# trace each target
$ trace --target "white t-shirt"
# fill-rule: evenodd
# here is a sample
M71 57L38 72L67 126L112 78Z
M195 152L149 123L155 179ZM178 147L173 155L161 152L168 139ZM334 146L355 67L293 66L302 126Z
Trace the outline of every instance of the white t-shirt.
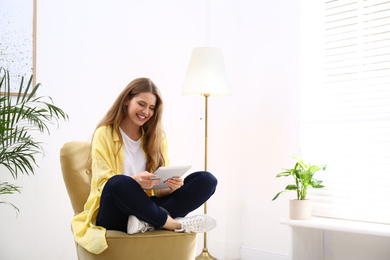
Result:
M135 141L128 137L120 127L120 132L122 136L122 138L124 142L124 153L125 151L123 170L122 174L124 175L131 176L135 175L146 170L146 160L144 152L141 145L141 137L139 140Z

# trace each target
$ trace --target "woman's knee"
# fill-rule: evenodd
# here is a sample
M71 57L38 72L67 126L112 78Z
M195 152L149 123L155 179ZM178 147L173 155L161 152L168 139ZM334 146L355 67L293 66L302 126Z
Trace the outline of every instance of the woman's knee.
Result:
M122 191L123 190L134 190L140 187L138 183L130 177L125 175L115 175L108 180L104 187L104 192L114 193L112 192L117 193Z
M205 182L209 183L211 186L216 187L218 183L218 181L216 177L212 174L209 172L204 171L203 173L202 171L202 175L205 180Z
M197 179L197 181L201 182L203 187L209 186L211 189L215 189L218 183L218 181L216 177L212 174L210 172L204 171L198 171L200 172L196 172L188 176L191 179Z

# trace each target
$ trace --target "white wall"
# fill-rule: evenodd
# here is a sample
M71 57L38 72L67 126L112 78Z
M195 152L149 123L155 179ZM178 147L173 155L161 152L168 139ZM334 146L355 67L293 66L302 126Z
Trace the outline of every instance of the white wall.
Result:
M279 224L279 218L286 215L287 197L271 203L272 196L284 187L284 183L275 181L274 175L291 163L290 155L297 152L297 132L295 122L295 107L297 80L298 8L296 2L285 0L270 1L240 0L157 1L124 1L38 0L38 49L37 80L44 84L38 95L48 95L69 114L70 120L45 138L47 156L40 160L37 175L18 179L18 184L24 187L22 194L9 199L20 207L21 211L17 218L11 208L0 204L0 259L76 259L73 240L70 230L72 211L62 179L59 162L59 150L64 143L71 140L89 140L97 123L122 89L134 78L144 76L152 78L162 91L165 103L164 123L170 144L169 153L172 164L192 163L194 170L203 168L203 121L199 120L203 105L201 98L181 97L181 89L192 48L207 45L221 47L224 54L233 92L232 97L210 98L209 115L209 168L219 179L218 191L209 202L209 213L218 218L218 227L208 234L208 247L211 254L219 259L239 259L242 252L243 259L284 259L288 251L289 235L288 228ZM199 236L199 251L202 247L202 236ZM1 177L8 175L2 171Z
M242 71L241 84L243 88L242 106L243 134L243 191L242 216L243 220L242 235L242 259L286 259L289 248L290 237L288 228L279 224L279 218L287 216L288 193L272 203L271 201L274 195L285 187L284 180L275 180L275 175L291 165L291 155L297 153L296 103L298 80L297 76L298 54L298 5L293 1L273 1L244 1L242 7L242 15L243 25L241 39L241 57Z

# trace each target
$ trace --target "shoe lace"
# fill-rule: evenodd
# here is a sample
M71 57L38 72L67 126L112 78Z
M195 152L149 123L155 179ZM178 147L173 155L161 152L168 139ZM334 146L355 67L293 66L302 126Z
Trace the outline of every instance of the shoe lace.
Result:
M190 219L182 223L182 230L183 228L185 232L200 232L204 231L203 222L201 219Z
M145 232L153 230L153 228L147 223L143 221L140 221L139 226L139 228L140 232L144 233Z

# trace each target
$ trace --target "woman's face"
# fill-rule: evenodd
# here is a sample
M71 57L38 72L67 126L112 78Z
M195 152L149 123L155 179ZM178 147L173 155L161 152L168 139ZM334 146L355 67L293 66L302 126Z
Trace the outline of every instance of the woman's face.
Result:
M125 101L125 105L127 106L127 118L130 124L141 127L153 116L156 104L156 96L149 92L143 92L135 96L130 100Z

